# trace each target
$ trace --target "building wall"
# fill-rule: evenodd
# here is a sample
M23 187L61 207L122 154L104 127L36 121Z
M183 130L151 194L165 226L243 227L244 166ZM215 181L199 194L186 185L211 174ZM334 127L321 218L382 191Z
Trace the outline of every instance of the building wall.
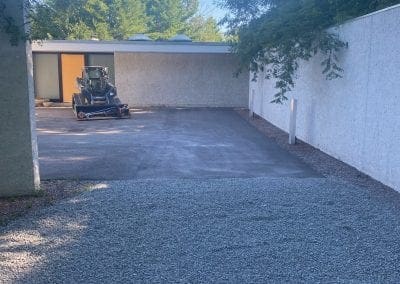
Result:
M201 107L247 107L248 81L248 74L243 74L237 79L233 75L237 67L236 59L231 54L190 54L168 53L115 53L115 62L116 84L120 98L132 107L157 106L178 106Z
M340 53L340 62L345 71L344 78L331 81L326 81L321 73L321 58L315 58L309 62L302 62L299 70L295 89L289 95L298 99L297 137L370 175L374 178L400 191L400 44L400 5L356 19L345 24L338 29L341 38L349 43L349 48ZM250 83L250 94L254 93L254 111L275 125L286 131L289 124L289 103L282 106L269 103L276 92L273 87L274 82L263 79L261 75L259 81Z

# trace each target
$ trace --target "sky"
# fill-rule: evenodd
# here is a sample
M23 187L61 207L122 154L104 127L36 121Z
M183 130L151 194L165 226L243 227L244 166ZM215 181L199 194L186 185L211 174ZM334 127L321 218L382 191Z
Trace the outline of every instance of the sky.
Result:
M200 0L200 13L204 15L205 16L212 16L218 20L219 20L225 15L225 11L220 9L214 4L215 0Z

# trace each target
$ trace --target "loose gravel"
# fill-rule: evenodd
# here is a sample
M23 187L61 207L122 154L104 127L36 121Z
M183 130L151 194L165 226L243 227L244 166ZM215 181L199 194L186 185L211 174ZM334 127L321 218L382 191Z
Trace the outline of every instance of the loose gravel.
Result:
M61 200L75 195L83 191L91 185L91 183L86 181L60 180L46 180L41 182L40 190L32 196L27 196L4 198L0 198L0 227L7 225L7 223L32 211L37 210L43 207L51 205Z
M247 283L284 282L309 283L321 282L370 283L400 283L400 195L390 190L381 193L328 178L245 178L241 179L210 179L114 181L99 182L89 191L36 212L0 230L0 283L111 283L118 282L141 283L216 283Z

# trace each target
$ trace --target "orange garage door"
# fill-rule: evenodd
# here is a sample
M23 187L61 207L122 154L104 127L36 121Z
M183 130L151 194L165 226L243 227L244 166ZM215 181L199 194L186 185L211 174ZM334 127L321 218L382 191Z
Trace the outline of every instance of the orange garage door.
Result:
M74 93L78 93L80 91L78 87L76 79L82 75L82 69L84 66L84 62L85 62L83 54L61 54L62 78L63 102L72 102L72 97Z

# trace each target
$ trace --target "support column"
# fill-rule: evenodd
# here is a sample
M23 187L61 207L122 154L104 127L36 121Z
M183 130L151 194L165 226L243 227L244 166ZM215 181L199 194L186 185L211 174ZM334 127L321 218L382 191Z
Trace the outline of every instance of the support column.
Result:
M292 98L290 102L290 113L289 132L289 144L292 145L296 144L296 128L297 110L297 99Z
M9 40L9 36L0 30L0 197L9 196L17 196L34 194L38 190L40 182L39 173L38 154L35 119L33 77L32 54L29 43L19 42L18 46L12 46ZM13 17L18 26L22 26L24 21L23 0L5 0L7 14Z

